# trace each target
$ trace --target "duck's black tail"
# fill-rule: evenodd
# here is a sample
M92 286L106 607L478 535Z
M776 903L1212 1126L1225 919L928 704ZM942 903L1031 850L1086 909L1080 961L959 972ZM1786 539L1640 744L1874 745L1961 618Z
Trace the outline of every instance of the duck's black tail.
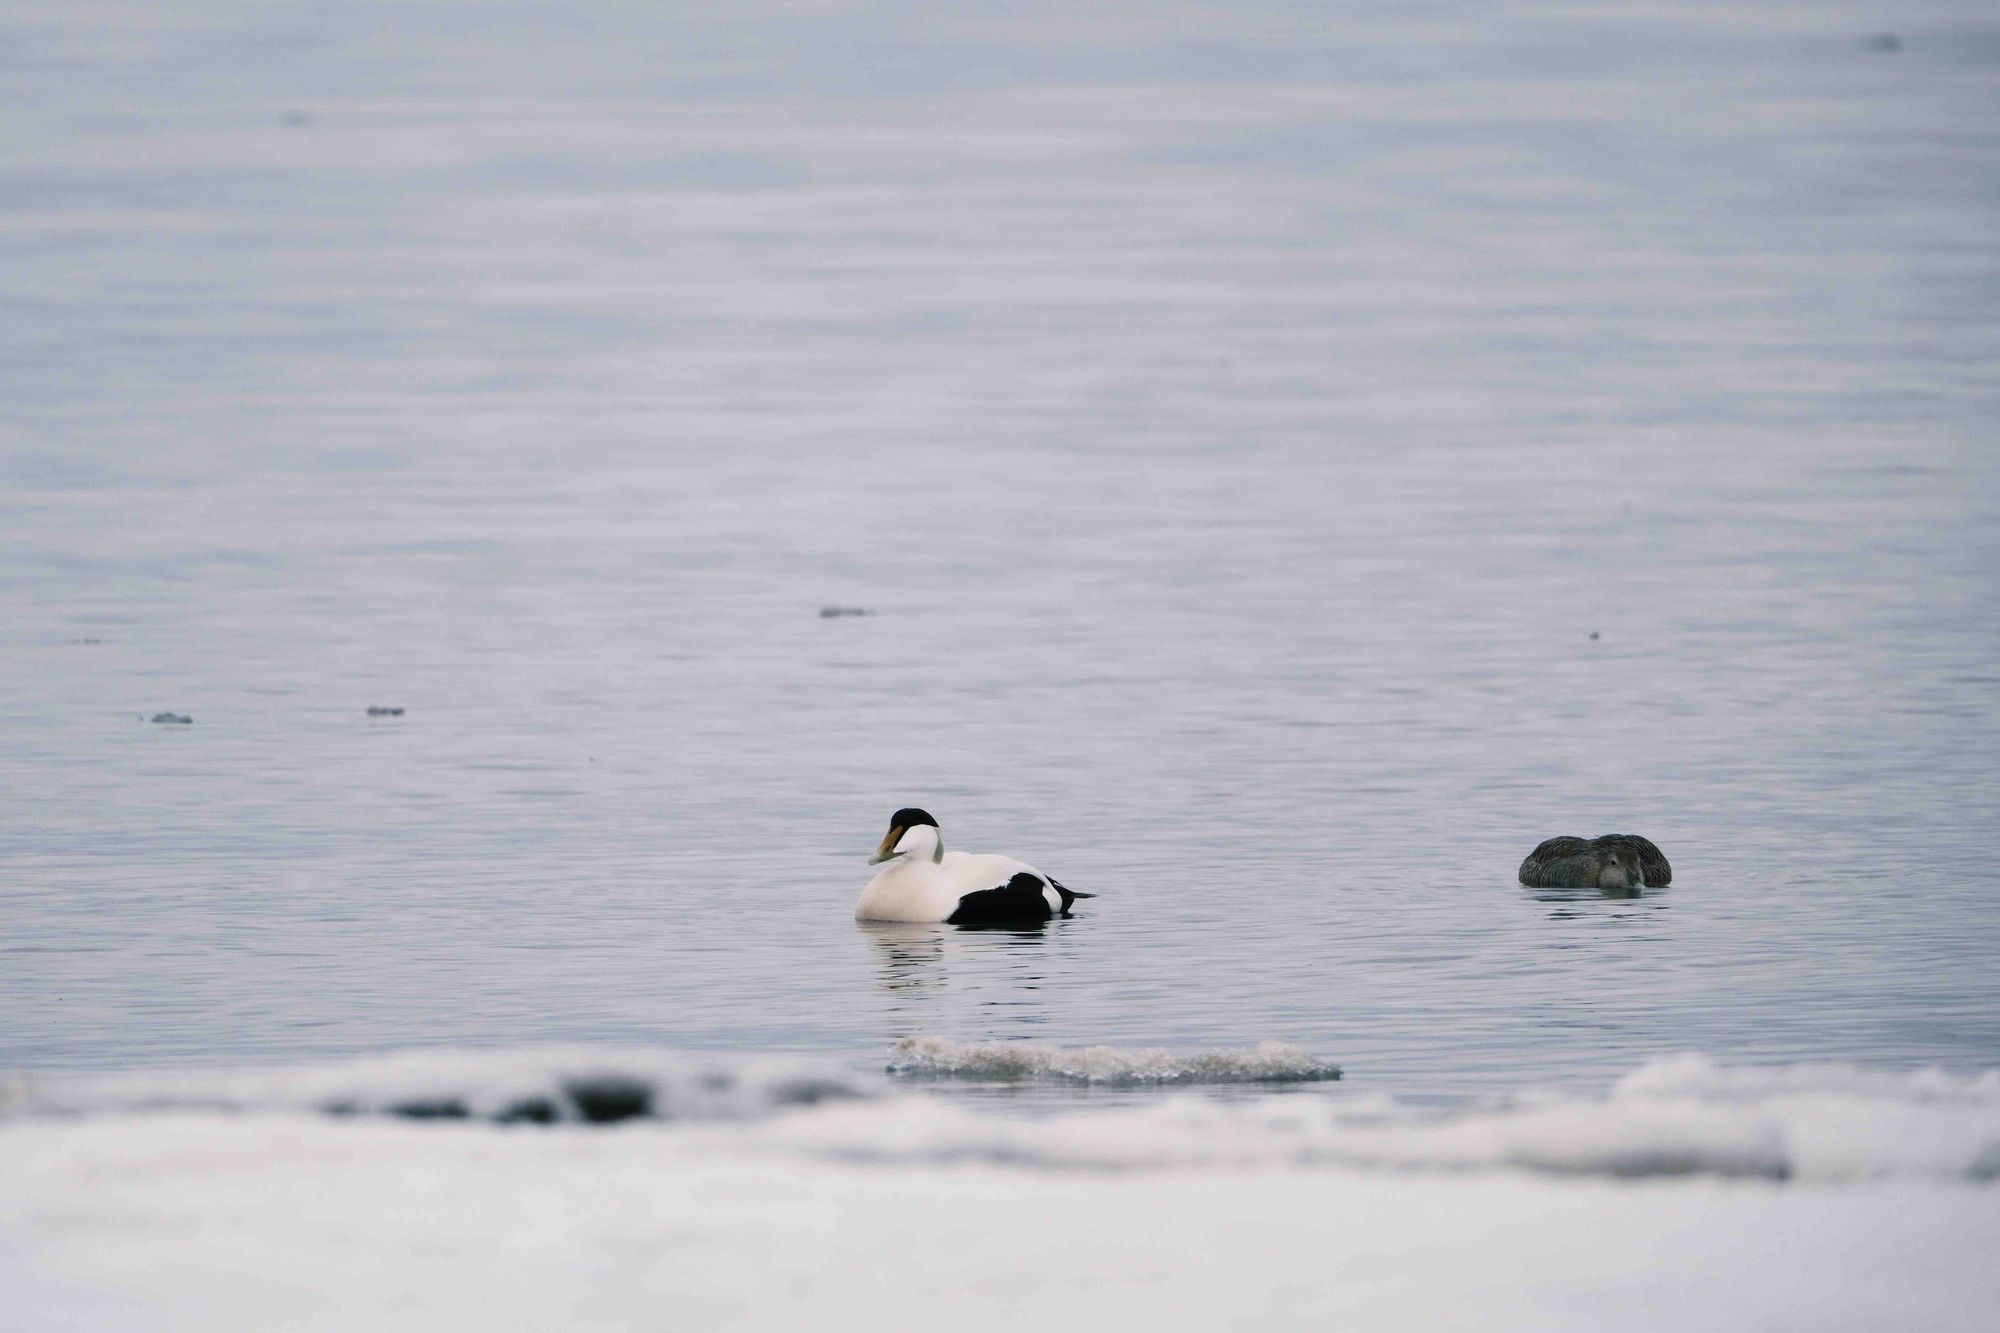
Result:
M1066 914L1075 900L1093 898L1098 895L1093 893L1073 891L1068 889L1053 878L1049 878L1048 882L1050 886L1056 890L1062 903L1062 912Z

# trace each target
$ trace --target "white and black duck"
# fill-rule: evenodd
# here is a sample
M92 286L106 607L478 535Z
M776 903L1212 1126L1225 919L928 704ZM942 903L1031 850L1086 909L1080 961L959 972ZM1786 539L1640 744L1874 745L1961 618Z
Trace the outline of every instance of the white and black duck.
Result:
M961 924L1031 923L1069 915L1074 901L1094 895L1070 891L1053 878L1020 861L1001 855L946 851L936 819L919 808L898 809L870 863L883 866L863 892L854 912L857 920Z

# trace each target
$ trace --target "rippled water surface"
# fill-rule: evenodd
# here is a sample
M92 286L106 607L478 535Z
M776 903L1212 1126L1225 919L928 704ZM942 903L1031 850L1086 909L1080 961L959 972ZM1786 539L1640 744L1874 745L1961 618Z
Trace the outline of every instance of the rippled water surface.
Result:
M2000 760L2000 21L1981 3L1902 6L1899 51L1869 49L1879 10L1842 5L1407 8L919 7L688 14L457 6L10 6L0 37L0 1064L27 1069L242 1063L436 1044L590 1041L821 1052L862 1063L904 1035L1204 1048L1280 1039L1341 1061L1352 1085L1444 1092L1599 1079L1661 1052L1976 1069L2000 1055L1996 760ZM1078 918L1025 932L855 926L849 913L891 809L927 806L954 847L1011 852L1098 896ZM1514 867L1542 837L1617 830L1649 834L1673 859L1675 884L1635 900L1520 888Z

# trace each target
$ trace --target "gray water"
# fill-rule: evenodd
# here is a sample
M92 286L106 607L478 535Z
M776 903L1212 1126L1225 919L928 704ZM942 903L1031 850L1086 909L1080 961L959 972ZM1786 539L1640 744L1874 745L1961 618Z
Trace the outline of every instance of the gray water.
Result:
M1276 1037L1341 1060L1355 1085L1439 1091L1598 1080L1657 1053L1974 1068L2000 1059L2000 939L1990 841L2000 822L2000 23L1986 4L1312 7L826 6L804 11L12 3L0 26L0 1068L84 1068L289 1060L413 1045L609 1040L876 1059L900 1035L1209 1048ZM953 847L1010 852L1098 896L1077 918L1029 933L857 927L849 918L889 812L927 806ZM1541 838L1617 830L1651 835L1677 868L1672 887L1634 900L1520 888L1514 867ZM1892 16L1902 49L1868 47Z

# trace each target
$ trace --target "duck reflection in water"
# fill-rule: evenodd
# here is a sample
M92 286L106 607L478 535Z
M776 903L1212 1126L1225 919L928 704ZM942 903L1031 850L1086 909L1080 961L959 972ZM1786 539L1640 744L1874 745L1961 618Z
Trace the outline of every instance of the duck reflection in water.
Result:
M860 923L858 928L870 941L880 959L879 979L888 990L901 990L936 986L946 979L950 963L995 949L1034 947L1043 941L1049 932L1046 922L1022 925L950 926L901 923Z
M1583 919L1621 921L1650 919L1652 912L1667 910L1666 894L1657 890L1649 892L1639 887L1580 887L1576 888L1540 888L1531 890L1526 896L1536 902L1550 905L1549 919L1559 921Z
M864 923L860 928L875 949L880 963L878 978L888 991L921 989L938 985L944 980L945 945L944 932L934 926L897 923Z
M1045 951L1058 933L1044 924L974 928L904 923L863 923L858 927L878 956L877 979L884 993L893 1038L942 1032L1018 1028L1040 1031L1054 1019L1045 988L1049 961Z

